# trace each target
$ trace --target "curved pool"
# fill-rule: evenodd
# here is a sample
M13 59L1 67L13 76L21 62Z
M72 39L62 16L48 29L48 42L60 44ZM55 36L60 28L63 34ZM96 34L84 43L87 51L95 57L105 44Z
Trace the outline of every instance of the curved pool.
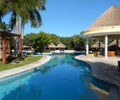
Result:
M57 55L52 55L52 59L47 63L42 66L39 67L39 68L26 72L0 80L0 100L98 100L98 98L96 94L93 90L88 87L88 85L91 81L91 72L89 66L85 63L74 59L75 54L61 54Z

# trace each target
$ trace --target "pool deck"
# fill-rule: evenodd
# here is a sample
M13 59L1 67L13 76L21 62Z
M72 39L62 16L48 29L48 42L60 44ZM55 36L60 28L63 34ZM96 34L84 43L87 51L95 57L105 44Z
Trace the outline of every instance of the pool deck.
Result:
M120 61L120 57L108 57L107 59L103 57L89 57L84 55L81 55L74 57L79 60L87 62L91 67L92 71L92 73L93 77L94 77L101 80L109 83L113 85L113 87L111 87L109 93L110 91L110 95L108 100L120 100L120 71L118 71L118 61Z
M48 62L51 58L50 56L43 56L43 58L31 64L29 64L16 68L4 71L1 71L0 74L0 79L10 76L24 72L29 70L33 70L35 68L39 67L39 66L44 64Z

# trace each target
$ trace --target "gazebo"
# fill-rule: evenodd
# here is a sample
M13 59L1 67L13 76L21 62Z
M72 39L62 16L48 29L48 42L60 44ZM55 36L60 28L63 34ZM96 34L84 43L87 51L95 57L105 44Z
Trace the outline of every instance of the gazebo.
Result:
M120 38L120 7L114 5L112 6L99 17L86 31L82 32L82 34L86 39L86 54L90 53L89 52L89 38L97 38L98 40L100 39L104 39L105 43L104 42L105 46L104 53L106 59L108 56L108 39L113 38L111 39L116 39Z

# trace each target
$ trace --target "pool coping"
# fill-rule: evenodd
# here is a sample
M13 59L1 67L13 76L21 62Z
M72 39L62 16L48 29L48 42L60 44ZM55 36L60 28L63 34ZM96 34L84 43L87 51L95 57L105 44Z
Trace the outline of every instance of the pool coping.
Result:
M29 64L16 68L10 69L11 70L1 71L0 74L0 79L2 79L6 77L12 76L16 74L17 74L31 70L40 66L48 62L49 60L50 62L51 56L43 56L43 58L33 63Z

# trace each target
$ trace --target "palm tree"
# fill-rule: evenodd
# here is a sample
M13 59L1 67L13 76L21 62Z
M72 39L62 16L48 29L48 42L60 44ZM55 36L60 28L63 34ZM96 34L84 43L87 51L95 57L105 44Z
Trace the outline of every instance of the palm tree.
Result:
M6 23L1 21L0 24L0 30L5 31L11 31L10 26L11 25L7 24Z
M1 0L0 5L1 9L0 7L0 12L2 12L1 16L9 13L9 12L13 13L11 15L11 20L10 22L12 27L10 28L14 29L14 32L17 33L17 34L22 32L23 35L24 33L24 25L29 21L30 21L32 26L35 27L39 27L41 24L41 17L39 11L39 10L43 10L45 9L44 5L45 5L46 0L23 0L25 1L19 0ZM20 27L19 21L21 24L21 29L19 33L19 25Z
M20 33L19 32L17 28L18 26L18 22L20 22L22 26L21 25L22 29L21 27L22 31L23 31L25 23L26 24L29 20L31 23L32 27L39 27L41 24L41 17L39 11L39 10L43 10L45 7L44 8L45 0L33 0L35 1L31 0L24 0L24 2L21 0L11 0L14 1L14 9L12 9L12 11L11 22L14 29L15 31L16 29L16 33ZM19 19L21 19L21 23L20 21Z
M79 43L80 38L79 35L74 35L73 37L73 41L75 48L76 48Z
M18 22L20 22L19 18L20 20L21 18L21 20L22 30L24 26L29 20L31 23L32 27L39 27L41 24L41 17L39 11L39 10L43 10L45 9L45 5L44 7L46 0L23 0L25 1L21 0L0 0L0 17L1 17L9 13L9 12L13 13L11 15L11 19L10 24L11 22L12 28L13 28L15 33L19 33L18 28Z

